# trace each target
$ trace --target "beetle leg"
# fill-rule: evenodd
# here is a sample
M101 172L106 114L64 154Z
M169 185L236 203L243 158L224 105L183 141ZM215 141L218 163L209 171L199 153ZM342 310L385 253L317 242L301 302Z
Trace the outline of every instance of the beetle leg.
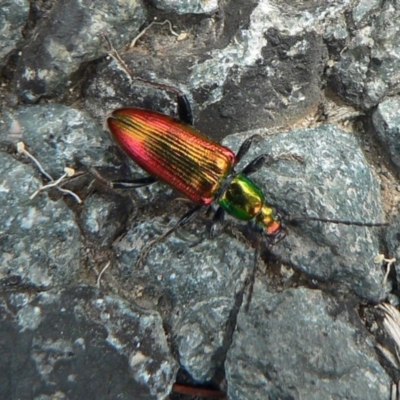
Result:
M186 123L192 126L194 122L193 117L192 109L189 101L186 95L181 94L177 94L177 106L179 118L181 121Z
M174 232L179 228L187 224L193 220L196 215L203 207L202 205L197 205L186 212L178 221L175 225L168 230L152 241L142 250L136 263L136 268L141 269L143 263L147 257L151 249L156 245Z
M241 161L248 151L251 145L255 142L261 139L261 136L259 135L253 135L244 141L240 147L236 155L236 163L238 163Z
M264 154L259 156L250 162L242 171L243 174L248 175L249 175L259 170L262 166L266 165L266 166L270 165L274 162L276 161L273 157L267 154Z
M222 207L218 207L217 211L215 213L212 221L212 225L210 231L210 237L213 238L217 237L220 233L223 227L225 212L223 208Z
M249 175L255 172L263 166L269 166L276 162L283 160L290 161L295 161L301 163L305 163L304 158L296 154L291 154L283 153L275 157L268 154L264 154L259 156L249 163L242 171L245 175Z
M122 180L116 180L110 181L112 188L119 189L128 189L141 187L150 185L156 182L157 182L157 178L150 176L146 177L140 178L137 179L124 181Z
M261 239L260 236L259 236L256 242L255 250L254 255L253 265L252 272L251 270L248 277L249 279L248 283L249 287L245 307L246 314L249 310L249 308L251 301L254 288L255 279L256 275L258 262L260 254Z
M93 176L97 180L107 186L112 188L123 189L128 189L141 187L149 185L154 183L158 180L154 177L150 176L136 179L132 180L109 180L100 175L96 169L92 167L93 168L89 168L89 174Z

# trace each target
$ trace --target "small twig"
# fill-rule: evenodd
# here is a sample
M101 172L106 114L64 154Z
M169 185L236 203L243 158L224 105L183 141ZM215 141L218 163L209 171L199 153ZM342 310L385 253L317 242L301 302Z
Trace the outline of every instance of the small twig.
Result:
M99 275L98 276L96 284L99 289L100 287L100 283L102 276L107 269L108 269L111 264L110 261L109 261L101 271Z
M397 261L395 258L388 259L387 260L383 254L378 254L374 259L374 263L382 265L383 261L387 263L386 268L386 272L382 281L382 285L384 286L387 284L387 280L390 273L392 264Z
M95 179L91 182L97 181L106 186L110 188L112 188L113 187L112 182L111 182L102 176L94 167L90 167L88 171L88 173Z
M34 193L30 196L31 201L37 194L38 194L42 191L46 190L53 187L58 186L66 177L71 176L74 174L70 175L67 172L55 181L52 181L48 184L41 187Z
M396 382L398 383L392 381L391 390L390 400L399 400L400 398L400 381Z
M130 70L124 61L123 61L118 52L114 47L111 42L108 36L109 35L104 34L101 36L103 36L107 43L109 56L115 60L117 64L128 77L131 83L135 80L135 78Z
M17 152L26 156L34 163L39 170L42 175L50 181L48 184L41 187L33 193L30 197L31 200L35 197L41 192L48 189L54 187L62 193L70 195L75 198L78 203L83 203L79 196L75 193L67 189L65 189L59 186L61 182L68 178L72 177L75 173L75 170L73 168L65 167L64 170L65 174L55 181L50 174L45 171L41 164L32 154L27 151L23 142L19 142L17 145Z
M172 388L172 392L182 394L198 397L214 399L225 399L227 394L219 390L203 388L189 386L176 383L175 383Z
M137 40L144 35L146 31L152 27L154 25L164 25L167 23L169 26L170 33L175 36L177 37L181 36L178 33L173 30L171 22L168 20L166 20L162 22L153 21L137 35L131 42L129 46L129 49L131 49L134 47L135 47Z
M389 334L396 344L397 347L400 348L400 312L395 307L388 303L382 303L377 306L377 308L383 311L385 315L383 322L384 327L387 333Z
M18 142L17 145L17 151L19 154L23 154L33 161L34 163L42 174L43 175L49 180L51 181L53 180L51 176L45 171L38 160L26 150L25 145L23 142Z
M71 196L74 197L77 202L77 203L81 204L82 202L82 201L78 195L72 191L70 190L58 187L57 188L58 190L63 193Z
M397 350L395 356L389 349L385 347L381 344L380 343L376 343L375 345L376 347L391 365L394 368L398 370L400 367L399 361L397 354Z
M107 43L108 48L107 50L110 57L114 59L120 69L127 75L130 82L138 81L143 83L157 88L161 90L169 91L174 93L177 95L183 95L182 91L172 86L155 82L150 81L139 77L135 77L112 44L107 34L102 34ZM156 24L163 25L168 22L170 31L173 35L180 37L172 28L172 26L169 20L165 20L164 22L157 22L153 21L150 25L143 29L133 40L130 45L129 49L133 48L136 42L152 25Z

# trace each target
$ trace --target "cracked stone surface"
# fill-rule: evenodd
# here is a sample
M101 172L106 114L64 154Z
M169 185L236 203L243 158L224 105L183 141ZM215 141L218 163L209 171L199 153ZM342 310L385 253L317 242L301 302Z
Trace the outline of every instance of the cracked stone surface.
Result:
M397 257L400 249L398 215L400 197L395 172L398 167L399 40L396 19L400 8L395 2L349 1L280 2L271 0L187 1L138 1L13 2L0 0L0 294L0 399L94 398L179 399L174 382L221 388L229 399L331 398L366 399L389 399L391 380L399 374L375 352L377 344L386 345L380 336L381 321L373 305L387 301L399 305L397 264L383 285L385 265L373 263L376 255L387 250L386 258ZM140 107L176 116L175 94L138 81L130 82L120 65L107 56L105 33L135 77L176 87L188 96L194 110L195 128L235 151L249 135L261 135L237 169L261 154L302 156L303 163L292 157L262 168L250 177L263 191L267 203L290 215L368 222L392 222L387 228L344 225L283 218L290 234L272 249L262 244L248 313L246 309L257 237L246 225L230 218L215 240L208 235L212 216L203 214L152 248L139 267L137 262L147 245L175 224L191 205L163 182L134 190L112 190L107 180L132 179L146 175L113 142L103 128L106 114L117 107ZM28 157L16 153L16 144L21 141L54 179L61 177L68 166L78 173L64 184L83 200L82 204L54 188L29 198L48 181ZM172 25L153 25L129 48L130 42L156 18L157 23L168 19Z

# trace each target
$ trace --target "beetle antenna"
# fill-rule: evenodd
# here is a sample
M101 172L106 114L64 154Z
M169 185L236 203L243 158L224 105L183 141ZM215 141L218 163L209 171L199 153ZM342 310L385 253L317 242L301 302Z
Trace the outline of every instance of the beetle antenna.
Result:
M347 225L359 226L372 227L380 227L387 226L390 224L386 223L374 223L368 222L352 221L344 220L332 219L315 217L303 216L287 216L286 215L285 220L292 221L316 221L328 223Z

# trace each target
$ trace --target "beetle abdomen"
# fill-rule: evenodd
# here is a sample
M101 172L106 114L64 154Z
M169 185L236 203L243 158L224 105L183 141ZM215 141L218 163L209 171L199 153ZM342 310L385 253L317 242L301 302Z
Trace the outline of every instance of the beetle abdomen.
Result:
M127 154L131 158L142 168L150 174L164 181L181 192L194 202L205 205L210 204L213 200L222 180L226 177L235 161L235 155L231 150L219 144L204 136L190 126L162 114L147 110L131 108L115 110L107 120L108 125L116 141Z

